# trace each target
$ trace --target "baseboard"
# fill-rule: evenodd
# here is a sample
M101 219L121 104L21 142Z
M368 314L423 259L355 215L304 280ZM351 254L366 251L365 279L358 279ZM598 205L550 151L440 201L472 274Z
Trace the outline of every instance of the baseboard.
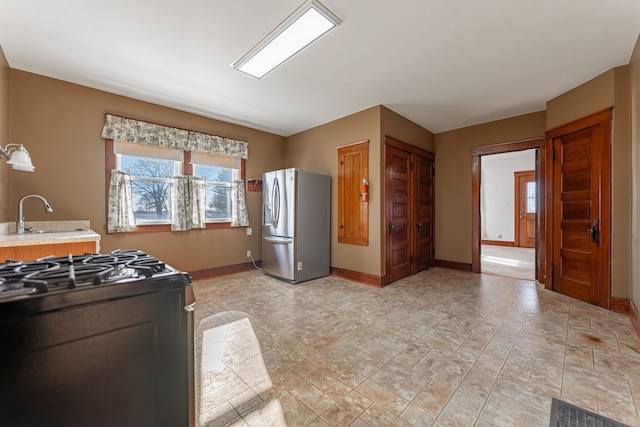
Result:
M629 316L631 321L632 327L636 333L636 337L640 340L640 313L638 309L633 301L630 301L629 308Z
M331 275L349 280L354 281L372 286L379 287L379 288L383 287L383 278L380 276L370 274L347 269L332 266L330 270Z
M197 271L189 272L193 280L205 279L210 278L222 276L251 270L255 268L252 262L246 262L248 263L237 264L211 268ZM261 265L261 261L257 261L256 263L259 267Z
M465 263L453 261L435 259L435 266L438 267L444 268L464 271L471 272L472 270L472 265L469 263Z
M640 313L638 309L633 301L629 299L623 298L611 297L611 311L618 313L624 314L628 315L633 329L637 337L640 341Z
M511 241L491 240L481 240L481 244L484 245L505 246L510 247L514 247L515 243Z
M630 300L625 298L611 297L610 305L611 307L611 311L616 312L614 313L629 314L630 312Z

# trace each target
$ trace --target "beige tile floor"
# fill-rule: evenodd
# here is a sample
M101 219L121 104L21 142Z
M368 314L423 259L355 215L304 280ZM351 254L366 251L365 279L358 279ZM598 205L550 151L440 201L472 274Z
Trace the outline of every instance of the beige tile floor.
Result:
M481 272L486 273L528 280L535 280L535 248L510 247L493 245L481 245Z
M633 426L640 426L640 354L631 349L640 347L626 317L550 292L533 282L486 274L482 275L435 268L380 289L332 277L291 285L255 271L195 282L196 296L197 407L199 426L431 426L548 426L552 396Z

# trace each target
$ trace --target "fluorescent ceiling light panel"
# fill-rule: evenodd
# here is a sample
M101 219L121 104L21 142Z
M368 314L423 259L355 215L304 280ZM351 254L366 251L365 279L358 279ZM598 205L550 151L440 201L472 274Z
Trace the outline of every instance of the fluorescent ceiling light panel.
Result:
M333 28L340 24L342 21L317 1L311 0L300 7L264 39L246 54L231 65L236 69L258 78L262 77L306 47Z

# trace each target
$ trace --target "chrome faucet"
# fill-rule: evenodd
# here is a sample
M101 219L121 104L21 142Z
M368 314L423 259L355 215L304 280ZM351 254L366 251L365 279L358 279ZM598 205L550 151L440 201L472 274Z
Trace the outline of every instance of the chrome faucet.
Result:
M23 234L25 231L24 221L23 214L23 203L26 199L31 198L38 198L43 202L46 212L51 213L53 212L53 210L45 198L39 195L26 195L19 200L19 208L17 225L16 230L18 234Z

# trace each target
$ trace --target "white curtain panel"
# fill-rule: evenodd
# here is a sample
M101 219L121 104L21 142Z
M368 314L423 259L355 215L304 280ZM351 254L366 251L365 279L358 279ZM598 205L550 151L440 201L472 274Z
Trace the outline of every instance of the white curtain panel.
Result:
M249 225L249 223L245 193L245 184L243 180L235 180L232 182L231 193L232 210L231 221L231 227L245 227Z
M206 228L206 191L205 187L206 183L204 178L191 176L175 176L171 178L171 231L183 231L195 228Z
M113 169L111 172L108 200L108 216L107 233L114 233L135 231L137 227L135 221L133 205L130 174L125 172Z

